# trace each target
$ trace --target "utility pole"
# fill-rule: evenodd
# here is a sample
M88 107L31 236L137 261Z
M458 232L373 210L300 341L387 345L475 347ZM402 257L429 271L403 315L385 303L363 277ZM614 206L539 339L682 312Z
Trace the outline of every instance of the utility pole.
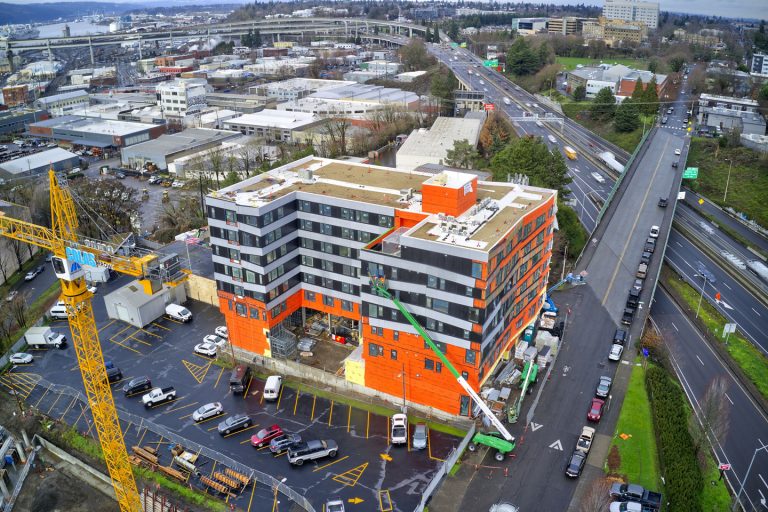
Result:
M729 159L729 168L727 178L727 180L724 193L723 202L727 201L726 200L729 184L731 171L732 167L733 159Z

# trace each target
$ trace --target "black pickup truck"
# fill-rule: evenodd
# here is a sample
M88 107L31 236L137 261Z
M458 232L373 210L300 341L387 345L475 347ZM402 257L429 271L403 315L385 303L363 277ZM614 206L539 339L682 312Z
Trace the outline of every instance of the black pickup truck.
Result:
M633 501L656 510L660 508L662 501L662 494L644 489L642 486L634 484L627 484L615 483L611 486L610 493L611 497L619 501Z

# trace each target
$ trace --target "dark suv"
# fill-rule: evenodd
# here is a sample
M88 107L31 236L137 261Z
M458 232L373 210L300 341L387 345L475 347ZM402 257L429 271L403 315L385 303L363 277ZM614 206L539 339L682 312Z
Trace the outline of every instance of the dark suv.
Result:
M239 431L249 427L251 425L251 421L250 417L244 414L236 414L238 415L231 416L220 423L217 428L220 435L227 435L233 432Z
M233 394L244 394L246 391L250 382L251 376L251 368L244 364L238 364L232 371L229 382L230 388Z
M627 331L623 329L616 329L613 339L613 344L619 344L624 345L625 342L627 337Z
M143 376L132 379L123 387L123 391L126 396L134 395L140 392L149 390L152 386L151 381L149 377Z

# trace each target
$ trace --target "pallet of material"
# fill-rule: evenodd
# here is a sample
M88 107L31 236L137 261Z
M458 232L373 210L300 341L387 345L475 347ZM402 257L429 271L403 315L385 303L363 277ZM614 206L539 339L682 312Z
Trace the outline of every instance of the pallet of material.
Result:
M132 450L135 454L151 464L158 464L158 457L143 448L136 446L132 446Z
M157 470L166 475L176 479L182 482L184 482L188 479L186 474L171 467L161 466L157 466Z
M233 489L236 489L240 487L240 482L223 474L218 472L213 472L213 478L219 482Z
M229 490L226 486L211 479L205 476L200 476L200 480L202 484L217 491L222 494L229 494Z
M250 482L250 478L244 475L229 468L225 468L224 472L226 475L239 481L244 485L248 485Z

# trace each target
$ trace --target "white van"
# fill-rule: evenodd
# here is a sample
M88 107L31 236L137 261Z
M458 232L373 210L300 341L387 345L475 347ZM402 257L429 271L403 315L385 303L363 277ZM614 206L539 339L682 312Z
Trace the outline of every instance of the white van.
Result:
M64 319L64 320L68 319L65 303L62 301L58 301L57 304L52 307L49 311L49 316L53 319Z
M166 305L165 312L167 316L174 320L182 322L188 322L192 320L192 313L186 308L177 304L171 304Z
M267 378L263 394L265 400L277 400L280 394L282 383L282 377L280 376L272 375Z

